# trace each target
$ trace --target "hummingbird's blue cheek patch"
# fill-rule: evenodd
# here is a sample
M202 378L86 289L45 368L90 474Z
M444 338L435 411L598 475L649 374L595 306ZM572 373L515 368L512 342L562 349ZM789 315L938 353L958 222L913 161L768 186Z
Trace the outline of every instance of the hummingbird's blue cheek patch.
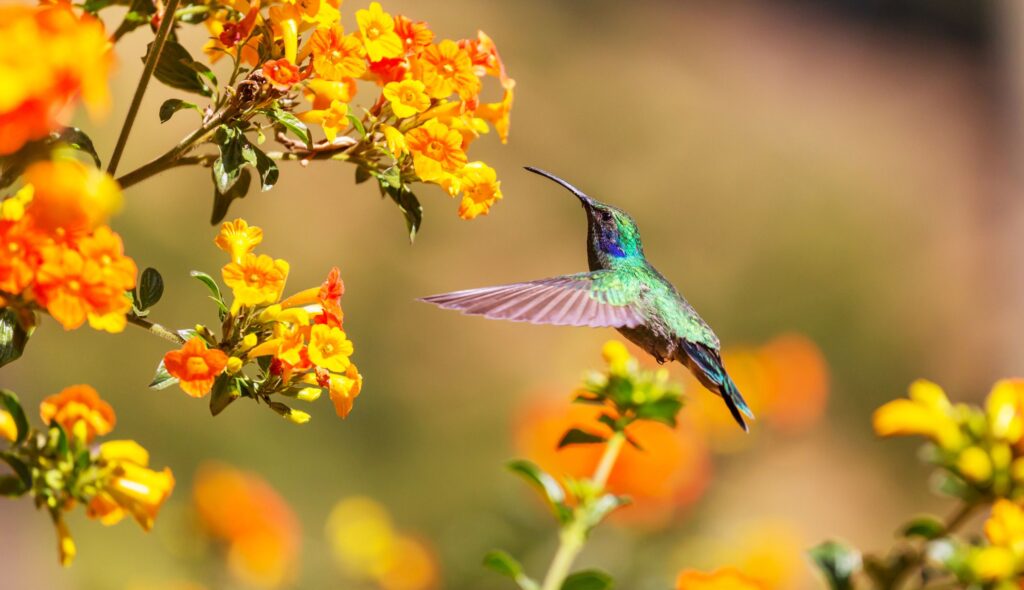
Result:
M623 249L619 245L616 240L605 235L602 235L599 242L599 245L602 251L611 256L618 257L623 257L626 255Z

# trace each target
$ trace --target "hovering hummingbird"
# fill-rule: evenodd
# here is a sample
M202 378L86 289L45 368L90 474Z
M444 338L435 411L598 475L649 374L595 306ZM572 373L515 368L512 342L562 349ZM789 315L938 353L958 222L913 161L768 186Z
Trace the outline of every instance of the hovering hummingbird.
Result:
M590 272L506 285L458 291L420 299L438 306L488 318L544 324L615 328L625 337L645 350L660 363L676 360L685 365L706 388L722 397L738 424L747 431L743 414L753 419L753 414L723 366L718 337L668 280L646 260L636 222L623 211L593 199L563 179L537 168L525 167L530 171L548 178L572 192L581 202L588 219L587 249Z

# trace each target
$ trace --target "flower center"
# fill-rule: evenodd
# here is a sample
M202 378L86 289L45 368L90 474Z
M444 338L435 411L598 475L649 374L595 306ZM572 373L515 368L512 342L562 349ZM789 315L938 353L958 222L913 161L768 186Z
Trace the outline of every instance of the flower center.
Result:
M186 370L189 375L203 375L210 371L206 362L202 357L196 356L192 356L187 361L186 366Z
M335 347L333 343L328 343L323 346L323 351L325 356L329 356L333 355L335 351Z
M442 69L447 75L451 76L455 72L455 68L454 67L450 62L447 62L443 64Z
M72 279L67 282L67 286L69 290L76 293L81 290L81 282L75 279Z
M259 283L260 281L260 275L254 272L249 274L248 278L248 282L253 283Z
M440 159L443 155L444 151L444 147L441 142L437 140L433 140L428 144L427 149L428 153L432 159Z
M373 23L367 30L367 36L372 40L376 40L381 34L381 29L378 23Z

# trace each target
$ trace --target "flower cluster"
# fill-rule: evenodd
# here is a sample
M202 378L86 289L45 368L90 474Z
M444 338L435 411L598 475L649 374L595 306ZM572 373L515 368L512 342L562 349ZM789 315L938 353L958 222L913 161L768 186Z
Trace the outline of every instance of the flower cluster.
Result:
M183 347L166 353L152 387L161 388L177 383L189 396L202 397L211 393L211 411L215 414L240 397L249 397L265 403L274 411L295 423L307 423L310 415L271 398L276 395L303 401L315 401L326 389L339 417L346 418L362 388L362 377L350 359L354 348L343 327L343 312L339 302L345 290L338 268L332 269L323 284L281 299L290 268L287 261L252 252L262 240L262 230L240 219L223 224L215 242L231 259L222 269L222 281L231 289L233 297L230 307L225 303L215 280L202 273L192 273L208 287L220 310L221 332L219 337L203 325L182 332Z
M89 385L75 385L44 399L40 406L40 415L48 429L40 432L30 429L17 396L7 390L0 390L0 425L0 432L10 444L0 452L0 459L9 465L13 473L0 476L0 493L9 496L31 495L37 506L48 509L57 531L60 562L69 566L77 550L63 516L78 503L86 505L86 514L106 525L113 525L129 514L145 530L150 530L159 511L175 486L171 470L155 471L149 467L149 453L133 440L114 440L91 446L95 438L109 434L117 422L113 409Z
M964 584L973 587L993 588L997 590L1019 590L1021 580L1024 575L1024 508L1018 503L1002 499L996 501L984 525L984 538L970 543L952 543L953 550L948 552L938 548L933 552L956 576Z
M109 102L107 80L114 61L108 38L100 21L88 15L76 16L68 3L46 3L51 5L36 7L13 5L0 7L0 38L5 39L0 51L0 63L3 69L3 81L0 85L0 156L12 154L30 141L44 138L57 127L57 117L74 100L80 97L94 112L104 112Z
M0 261L0 305L14 310L27 328L34 325L33 310L44 309L66 329L75 329L87 321L92 327L112 332L122 332L133 303L129 293L136 285L136 263L125 255L122 239L106 225L107 218L121 206L121 192L116 182L103 172L72 159L33 162L23 173L21 189L4 197L0 211L0 249L6 254Z

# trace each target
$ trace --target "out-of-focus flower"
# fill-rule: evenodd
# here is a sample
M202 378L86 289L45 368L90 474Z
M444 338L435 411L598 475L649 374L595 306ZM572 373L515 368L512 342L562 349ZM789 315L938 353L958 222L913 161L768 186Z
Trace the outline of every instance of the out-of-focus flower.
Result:
M692 570L686 570L680 573L676 582L676 590L769 590L767 586L746 575L742 572L734 568L723 568L714 572L708 573Z
M873 418L875 432L880 436L913 435L922 435L931 439L942 448L948 450L958 450L965 444L966 439L955 416L955 409L940 386L925 380L917 380L910 386L909 399L898 399L887 403L875 411Z
M116 422L115 414L112 407L102 399L94 388L88 385L74 385L64 389L59 393L45 398L40 405L40 415L44 424L57 423L69 434L73 433L87 443L91 442L97 435L102 436L111 432Z
M5 410L0 409L0 437L10 442L15 441L18 435L17 426L11 414Z
M370 498L362 497L351 497L338 502L332 510L326 525L326 535L336 561L341 569L352 578L376 583L384 590L428 590L437 586L438 572L436 560L426 545L415 538L395 531L390 516L384 507Z
M987 397L985 406L990 434L996 439L1011 444L1017 444L1024 435L1024 379L1002 379L995 384Z
M69 567L72 563L77 554L77 548L64 519L58 516L55 524L58 540L58 553L59 563L64 567Z
M680 547L679 554L681 559L692 560L694 547L698 545L708 558L701 563L711 563L734 568L768 589L783 590L801 586L802 576L807 572L805 552L808 542L792 523L782 520L763 520L745 524L733 533L690 541Z
M107 83L113 63L111 46L100 21L89 16L76 16L69 4L59 4L37 7L14 5L0 7L0 38L4 39L0 54L0 155L12 154L29 141L42 138L57 126L57 116L75 99L80 97L95 114L105 112L109 102Z
M87 511L90 517L99 519L106 525L117 523L126 513L132 516L145 531L150 530L160 509L173 490L175 480L169 467L157 472L149 468L149 453L135 441L127 440L106 442L100 445L98 452L100 466L107 470L107 476L103 479L98 493L89 505Z
M228 354L218 349L209 349L201 337L193 337L179 350L170 351L164 355L164 366L169 374L179 379L180 387L188 394L193 397L202 397L209 393L216 378L225 369L228 359Z
M215 244L222 250L229 253L233 262L240 263L246 254L250 253L254 248L262 242L263 236L263 230L256 226L251 226L243 219L239 218L229 222L222 223L220 234L215 238Z
M426 110L430 105L430 99L425 92L424 83L418 80L404 80L395 82L390 82L384 86L382 93L389 102L396 117L403 118L411 117Z
M201 525L214 538L226 543L228 565L232 573L243 582L261 588L281 587L295 576L301 538L298 521L293 511L275 490L260 477L222 464L210 463L202 466L196 474L193 492L193 503Z
M104 283L100 266L96 261L84 258L79 251L61 245L51 245L43 250L42 262L37 273L34 291L38 302L66 329L70 330L82 325L90 313L105 312L111 307L112 300L116 297L123 297L123 292L111 288Z
M28 167L23 176L24 181L33 187L32 199L25 212L39 229L52 234L59 231L73 234L92 231L120 209L123 199L119 185L106 173L77 161L64 159L38 162Z
M363 75L367 68L365 51L361 42L355 36L345 35L341 26L333 23L329 28L319 28L312 35L308 43L312 53L312 67L320 78L332 81L339 81L345 78L358 78Z
M280 299L290 268L286 261L265 255L246 254L240 262L232 262L222 268L222 277L225 284L231 287L234 296L233 311L237 311L242 306L264 305L274 303Z
M384 11L379 2L372 2L368 9L361 9L356 12L356 18L366 53L370 61L375 62L385 58L394 58L403 54L404 48L402 40L395 31L395 23L393 17Z

